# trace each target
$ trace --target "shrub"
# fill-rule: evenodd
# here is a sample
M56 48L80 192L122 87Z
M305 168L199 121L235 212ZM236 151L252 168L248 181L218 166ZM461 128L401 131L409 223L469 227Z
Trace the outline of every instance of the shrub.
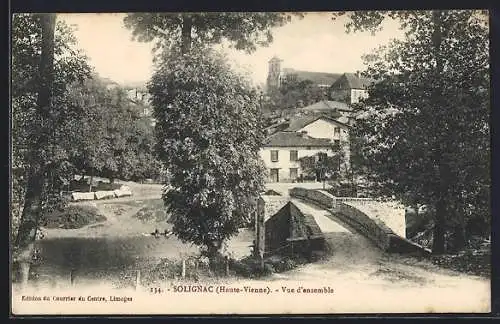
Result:
M96 207L87 205L71 205L61 209L57 209L43 216L42 227L49 228L54 228L75 229L106 220L105 216L101 215Z
M154 207L143 207L136 213L134 217L144 222L147 221L155 221L159 222L167 220L167 214L164 208L158 209Z
M269 261L275 271L279 273L282 272L288 271L293 269L297 267L297 262L293 259L289 257L285 257L283 258L273 259Z
M92 191L110 191L119 190L122 186L122 184L116 183L109 183L99 182L97 186L93 187Z
M255 278L262 277L270 275L275 272L273 265L269 263L264 263L264 267L262 269L261 266L260 261L250 256L240 260L231 260L230 264L230 268L238 275L248 278Z

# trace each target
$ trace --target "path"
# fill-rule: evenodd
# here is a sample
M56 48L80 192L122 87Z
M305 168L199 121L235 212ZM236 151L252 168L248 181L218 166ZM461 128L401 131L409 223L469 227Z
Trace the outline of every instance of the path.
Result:
M338 232L352 232L352 230L348 229L347 225L341 223L340 220L336 221L332 220L331 214L327 211L317 206L310 204L298 199L290 199L304 214L308 214L314 217L315 220L323 233Z

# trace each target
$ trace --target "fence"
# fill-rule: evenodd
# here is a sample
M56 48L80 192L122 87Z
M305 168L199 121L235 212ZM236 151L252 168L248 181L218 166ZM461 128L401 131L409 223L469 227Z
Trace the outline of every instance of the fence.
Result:
M153 282L168 279L179 280L196 278L201 274L213 275L213 272L207 261L192 257L176 260L167 260L166 264L159 263L155 266L147 267L126 268L113 266L96 268L82 269L73 268L64 272L59 272L58 276L53 275L59 271L42 271L36 275L43 282L44 278L51 280L63 279L61 280L67 282L72 286L76 285L80 279L86 280L93 279L98 279L104 281L117 281L120 285L133 286L136 290L144 286ZM230 268L230 259L226 257L219 265L216 270L216 273L223 273L228 276Z

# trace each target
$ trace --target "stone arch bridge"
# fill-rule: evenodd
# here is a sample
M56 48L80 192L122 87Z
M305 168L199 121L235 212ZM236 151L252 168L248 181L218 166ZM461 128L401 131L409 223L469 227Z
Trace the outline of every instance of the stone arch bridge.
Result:
M404 207L392 202L383 202L368 198L336 197L324 190L296 187L289 190L288 196L272 196L262 197L260 201L261 206L259 213L262 217L256 222L257 246L265 244L258 234L263 232L259 228L259 222L263 228L266 220L280 209L283 205L292 200L300 201L308 205L313 205L320 208L325 216L348 225L383 251L391 253L413 253L426 255L432 252L406 238L406 224Z

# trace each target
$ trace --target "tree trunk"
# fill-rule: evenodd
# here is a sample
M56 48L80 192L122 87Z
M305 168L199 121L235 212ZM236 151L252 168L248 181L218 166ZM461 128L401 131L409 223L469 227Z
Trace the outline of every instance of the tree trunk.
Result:
M91 170L91 174L89 182L89 192L92 192L93 174L93 170Z
M28 282L30 265L34 249L34 244L36 237L39 221L39 217L41 213L42 199L41 197L44 186L44 181L43 176L38 166L33 166L34 171L29 176L22 215L15 243L18 252L17 259L19 267L18 280L24 285Z
M445 143L446 136L442 132L446 129L446 125L443 125L443 118L436 118L436 133L441 135L437 139L435 157L437 163L439 180L438 196L438 200L435 207L435 220L433 236L433 245L432 250L433 254L441 254L445 252L445 236L446 222L447 204L446 197L448 197L449 182L448 181L448 168L445 150L446 150ZM443 63L441 59L442 29L442 12L435 9L432 13L433 28L432 41L433 49L436 65L434 70L436 83L433 88L431 96L433 108L433 113L438 113L443 111L441 85L438 81L441 80L441 76L443 69Z
M445 225L446 205L446 201L442 198L440 198L436 205L435 215L434 219L435 225L434 223L433 238L432 253L437 255L445 253Z
M24 205L17 237L15 242L15 246L18 251L19 272L21 284L26 284L29 277L29 270L34 248L34 242L36 238L36 233L38 228L42 205L42 195L45 185L46 180L43 171L43 162L40 156L40 150L46 147L46 143L47 139L44 132L46 132L50 118L50 110L52 98L52 88L54 76L54 38L56 19L56 14L40 14L40 20L42 31L42 43L39 68L40 78L40 86L38 92L37 105L37 109L41 119L42 129L36 144L30 148L31 161L25 196Z
M465 212L462 202L458 202L458 206L455 209L455 218L456 224L453 230L453 245L454 251L461 251L466 247L467 243L468 236L466 231L465 216L464 214Z
M212 271L216 271L217 268L218 254L220 246L219 242L213 242L208 246L208 250L209 266Z
M190 52L191 48L192 38L191 31L192 33L192 19L189 14L184 14L183 17L182 29L181 34L181 42L182 40L181 48L181 52L182 54L186 54Z

